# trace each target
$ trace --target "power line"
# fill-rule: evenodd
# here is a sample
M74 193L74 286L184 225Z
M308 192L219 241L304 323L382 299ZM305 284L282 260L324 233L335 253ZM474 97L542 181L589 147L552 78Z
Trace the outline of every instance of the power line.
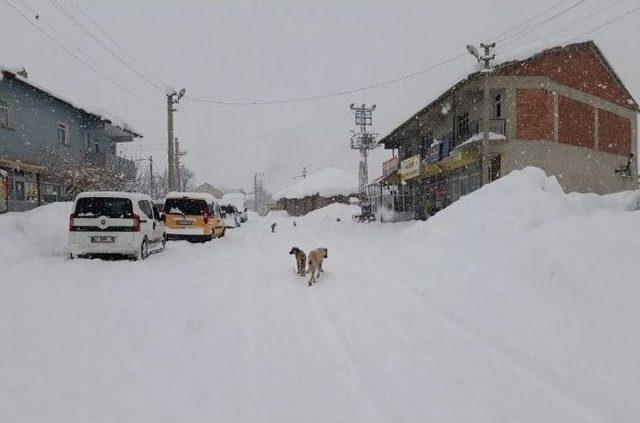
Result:
M578 0L567 8L563 9L557 13L546 19L529 28L526 28L513 34L509 36L504 37L500 39L496 40L496 42L503 42L509 40L512 42L521 38L545 25L555 19L574 9L584 3L587 0Z
M634 13L640 10L640 5L639 7L634 8L614 17L609 20L578 35L571 37L566 38L561 42L573 41L586 35L599 30L616 22L624 18L629 15ZM546 39L548 35L545 35L527 43L520 45L501 53L503 55L511 53L523 47ZM588 18L606 9L606 7L593 13L587 17L583 18L583 20ZM623 0L618 0L608 5L609 7L622 1ZM568 26L572 26L579 22L577 21ZM553 32L555 33L562 32L561 30ZM567 28L562 28L563 30Z
M196 147L191 147L190 151L202 149L210 149L214 147L222 147L232 145L248 144L256 142L261 142L279 135L283 135L291 132L295 132L313 126L320 125L324 125L343 117L342 115L334 115L336 116L329 117L320 121L313 121L292 127L246 138L241 140L225 142ZM153 146L141 145L140 146L128 147L126 151L138 152L163 149L166 147L158 145Z
M337 97L354 94L360 92L373 89L410 79L434 70L459 59L466 56L466 53L461 53L426 68L376 83L363 86L357 88L329 93L281 99L258 100L244 101L234 101L218 99L210 99L194 96L185 96L186 99L196 102L227 106L257 106L294 103ZM563 9L558 13L537 24L536 26L519 31L512 35L497 41L503 41L523 33L523 31L531 31L536 29L558 17L568 12L587 0L579 0L567 8ZM561 0L551 7L529 19L504 31L492 39L523 26L556 7L565 0Z
M583 33L569 39L570 40L574 40L590 33L594 32L615 22L624 18L629 15L634 13L640 10L640 6L635 8L628 11L609 20L604 23L593 28Z
M152 102L138 95L132 91L116 82L97 69L81 57L77 55L65 45L45 31L40 27L30 20L28 16L23 13L20 9L8 0L4 1L12 8L25 20L37 30L55 43L61 48L74 58L89 68L105 80L116 87L126 92L132 96L148 104L158 107L162 107L161 105Z
M314 100L348 95L376 88L406 80L420 75L436 69L463 57L467 55L462 53L442 61L429 67L397 77L372 84L363 86L353 89L330 93L284 99L266 100L240 101L230 101L214 99L208 99L191 96L185 96L186 99L197 102L221 105L230 106L255 106L294 103Z
M541 12L526 20L509 28L494 36L491 40L495 41L497 38L507 34L513 30L519 27L527 24L544 15L548 12L554 9L567 0L560 0L550 7L545 9Z
M68 19L81 29L86 34L98 44L106 50L121 63L131 70L135 74L140 78L162 92L164 92L164 89L141 73L118 55L115 51L98 37L60 3L56 0L49 0L50 3Z
M31 12L37 21L41 21L51 30L65 41L76 50L87 57L93 64L99 67L108 74L109 74L111 78L118 80L123 85L124 85L133 91L139 89L117 75L106 66L102 64L95 58L86 51L73 42L72 40L54 26L40 13L35 10L24 0L19 0L25 8L26 8Z
M118 42L112 37L88 14L73 0L68 0L75 8L77 10L115 46L122 52L131 60L137 64L144 71L152 77L156 79L161 84L165 86L168 84L162 80L159 76L151 71L142 63L132 55Z
M616 5L620 3L625 0L616 0L595 11L562 27L557 30L545 34L543 38L547 38L558 33L564 32L568 29L582 22L587 20L600 13L611 8Z

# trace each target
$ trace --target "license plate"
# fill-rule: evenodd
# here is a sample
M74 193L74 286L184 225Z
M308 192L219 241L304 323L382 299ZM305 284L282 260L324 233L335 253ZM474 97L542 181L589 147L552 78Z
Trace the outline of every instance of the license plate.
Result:
M176 220L176 224L181 225L192 225L193 223L193 221L191 220Z
M114 243L115 241L115 237L113 236L92 236L91 238L91 242L94 243Z

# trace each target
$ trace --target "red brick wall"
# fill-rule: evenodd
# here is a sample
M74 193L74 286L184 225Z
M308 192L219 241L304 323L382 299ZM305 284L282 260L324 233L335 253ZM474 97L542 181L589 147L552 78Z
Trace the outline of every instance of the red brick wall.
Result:
M601 98L624 107L634 109L629 102L630 98L610 72L598 55L587 43L550 50L528 60L505 67L498 72L500 74L518 76L546 76L560 83Z
M517 89L517 138L528 140L553 140L554 130L554 112L553 95L545 90L539 89Z
M594 108L588 104L577 101L563 96L559 96L559 135L558 140L563 143L590 148L595 148L595 142L594 131L595 129L595 121Z
M600 109L598 111L598 150L609 153L623 155L628 155L631 151L631 121L625 118L607 111Z

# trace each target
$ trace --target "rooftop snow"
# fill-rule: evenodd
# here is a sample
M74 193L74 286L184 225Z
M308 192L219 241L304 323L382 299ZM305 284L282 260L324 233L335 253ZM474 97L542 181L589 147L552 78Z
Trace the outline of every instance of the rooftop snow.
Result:
M352 174L341 169L330 167L311 174L279 192L274 195L274 199L278 200L282 198L303 198L307 196L318 194L322 196L343 195L349 195L358 191L358 185L357 178Z
M16 73L25 68L20 68L5 66L0 62L0 81L5 72L9 73L16 79L42 92L67 104L74 108L94 116L122 130L131 134L135 137L143 138L143 134L123 119L99 107L81 104L77 102L73 102L66 98L50 91L40 84L31 79L26 78Z

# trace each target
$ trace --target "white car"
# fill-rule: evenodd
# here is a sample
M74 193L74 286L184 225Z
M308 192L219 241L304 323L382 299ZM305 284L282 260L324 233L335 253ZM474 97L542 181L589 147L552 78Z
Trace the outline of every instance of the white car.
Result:
M237 209L234 205L230 204L221 204L220 206L222 213L222 217L226 228L236 228L241 226L241 222L240 215Z
M240 218L241 223L245 223L248 219L246 203L246 194L239 192L232 192L230 193L225 193L222 198L222 203L234 205L238 211Z
M86 192L77 194L69 220L69 239L70 258L81 257L90 257L104 255L119 255L130 256L136 260L147 258L151 250L164 250L166 241L164 219L149 196L143 194L120 192Z

